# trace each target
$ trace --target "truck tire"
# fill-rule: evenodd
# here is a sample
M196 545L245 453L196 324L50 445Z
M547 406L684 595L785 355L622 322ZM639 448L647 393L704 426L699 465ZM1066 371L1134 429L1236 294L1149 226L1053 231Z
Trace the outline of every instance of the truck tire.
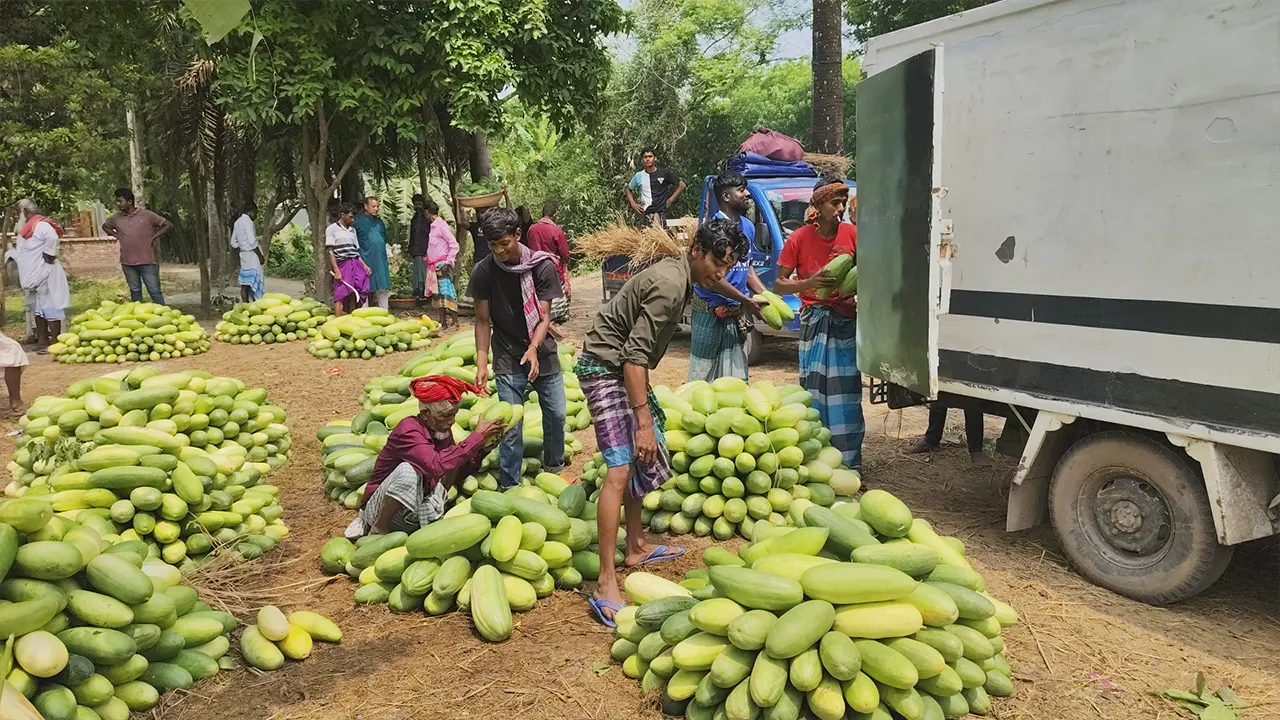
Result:
M1202 478L1188 459L1150 438L1129 432L1102 432L1081 439L1066 452L1055 469L1049 485L1049 514L1054 531L1073 566L1093 583L1142 602L1158 605L1175 603L1204 591L1224 573L1234 549L1218 543L1213 517Z
M744 341L744 349L748 366L752 366L758 364L763 354L764 338L762 334L759 330L753 329L747 335Z

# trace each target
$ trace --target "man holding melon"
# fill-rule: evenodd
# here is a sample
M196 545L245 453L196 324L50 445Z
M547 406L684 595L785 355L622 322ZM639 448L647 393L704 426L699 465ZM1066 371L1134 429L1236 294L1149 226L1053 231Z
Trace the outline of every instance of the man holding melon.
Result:
M452 427L463 393L480 393L480 388L449 376L436 375L416 378L410 383L410 391L419 402L420 413L397 424L379 453L365 491L360 511L344 533L349 540L368 534L384 534L395 531L411 532L440 518L444 514L449 489L473 471L506 428L500 420L482 420L474 431L460 443L454 443Z
M748 366L744 342L760 312L758 305L765 304L764 300L757 301L748 297L748 289L755 293L763 293L767 290L747 261L747 253L743 253L716 286L710 289L696 287L692 298L690 360L687 381L703 380L709 383L721 377L748 379ZM715 216L732 222L740 229L749 244L754 240L755 228L745 216L749 202L747 181L741 173L732 170L723 172L714 179L713 188L720 209Z
M536 390L543 418L543 470L557 475L564 470L564 439L567 404L556 341L550 335L550 302L563 295L553 255L533 250L521 243L520 218L509 208L490 208L483 213L483 234L491 254L475 265L470 278L469 293L475 301L476 384L484 388L488 381L490 349L498 396L503 402L522 405L530 385ZM499 449L499 484L504 489L519 485L523 458L523 425L516 426L503 441Z
M620 507L626 506L627 527L624 564L627 568L683 556L685 549L646 542L641 525L641 498L672 476L662 434L665 417L649 385L649 373L661 361L696 287L716 288L727 273L747 252L747 240L739 228L727 219L714 219L699 228L687 254L658 261L630 279L598 313L588 331L576 371L593 420L599 450L608 468L597 504L597 520L600 543L600 571L597 590L589 602L598 619L607 626L615 626L613 618L624 602L617 580L613 541L618 535Z
M849 201L849 188L842 180L819 180L812 195L805 225L792 233L781 252L774 291L780 294L798 293L802 300L799 372L801 385L812 394L822 422L832 433L831 444L842 452L844 464L855 471L861 469L861 448L865 431L862 404L862 385L856 359L856 226L842 221Z

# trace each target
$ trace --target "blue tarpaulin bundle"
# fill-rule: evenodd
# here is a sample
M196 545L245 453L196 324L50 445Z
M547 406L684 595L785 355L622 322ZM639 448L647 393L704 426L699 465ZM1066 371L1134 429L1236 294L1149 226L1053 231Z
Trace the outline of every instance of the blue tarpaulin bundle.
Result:
M738 171L748 178L757 177L817 177L817 172L809 163L802 161L779 161L754 153L742 153L730 159L727 164L727 169Z

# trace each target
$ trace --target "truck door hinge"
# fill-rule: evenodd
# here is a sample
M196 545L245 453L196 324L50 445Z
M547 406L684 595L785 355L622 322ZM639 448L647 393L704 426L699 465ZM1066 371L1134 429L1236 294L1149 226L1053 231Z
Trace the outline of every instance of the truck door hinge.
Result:
M953 241L954 235L954 227L953 220L949 218L940 219L940 260L948 260L956 256L957 249Z

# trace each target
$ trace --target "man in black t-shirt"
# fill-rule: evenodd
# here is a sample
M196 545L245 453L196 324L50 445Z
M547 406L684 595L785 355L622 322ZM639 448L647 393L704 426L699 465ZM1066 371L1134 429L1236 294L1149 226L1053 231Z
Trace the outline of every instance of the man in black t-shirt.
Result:
M629 203L635 211L643 215L648 223L662 228L667 210L675 202L687 185L670 169L657 167L656 152L651 148L645 148L641 155L642 169L636 173L628 184L625 192Z
M564 470L564 443L566 408L564 385L555 341L550 335L550 301L563 296L553 255L534 251L520 243L520 222L514 211L504 208L486 209L481 220L482 234L491 253L478 263L472 271L468 292L475 301L477 385L488 384L490 348L499 399L512 404L523 404L529 383L536 389L542 413L543 469L554 474ZM522 424L517 424L502 442L499 450L500 484L504 489L520 483L523 448Z

